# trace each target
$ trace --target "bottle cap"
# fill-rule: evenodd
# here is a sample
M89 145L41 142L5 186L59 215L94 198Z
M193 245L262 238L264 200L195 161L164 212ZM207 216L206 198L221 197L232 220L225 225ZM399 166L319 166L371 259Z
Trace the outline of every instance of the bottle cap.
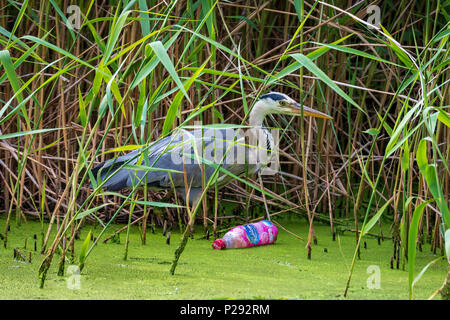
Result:
M224 240L222 239L219 239L215 240L212 244L213 249L219 250L224 249L226 248L226 244Z

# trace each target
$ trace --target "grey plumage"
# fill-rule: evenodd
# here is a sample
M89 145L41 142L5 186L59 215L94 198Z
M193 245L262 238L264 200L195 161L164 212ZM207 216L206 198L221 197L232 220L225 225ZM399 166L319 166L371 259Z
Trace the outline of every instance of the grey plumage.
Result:
M256 173L270 162L275 150L274 138L270 132L264 127L263 122L266 115L271 114L305 115L327 119L332 118L325 114L297 103L286 95L281 93L271 92L260 97L251 110L249 117L250 129L245 131L228 127L227 129L206 128L189 131L179 130L173 134L127 154L102 163L93 168L92 172L104 189L115 191L134 186L142 186L145 182L151 187L167 189L174 188L181 194L185 201L188 196L190 204L196 204L200 198L202 189L202 179L209 181L215 172L216 182L219 188L233 180L235 176L250 175ZM185 175L187 180L188 194L186 190ZM222 170L215 171L218 165Z
M249 144L239 130L231 129L210 129L187 131L183 130L154 142L147 147L143 147L127 154L110 160L95 166L92 170L94 177L100 176L98 183L104 182L102 187L106 190L116 191L137 185L143 186L146 180L148 186L160 189L176 188L186 201L184 175L186 169L187 182L190 189L189 199L192 204L196 202L202 187L202 176L200 166L204 162L204 177L207 182L214 173L218 165L231 174L238 176L254 173L260 168L260 164L249 163ZM219 188L233 180L232 176L220 170L217 176L217 183Z

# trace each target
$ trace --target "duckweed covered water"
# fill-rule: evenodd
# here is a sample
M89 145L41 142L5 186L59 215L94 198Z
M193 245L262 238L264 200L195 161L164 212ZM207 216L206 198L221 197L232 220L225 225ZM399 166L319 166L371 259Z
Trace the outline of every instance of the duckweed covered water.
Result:
M329 226L317 224L315 228L318 244L313 246L312 259L308 260L304 242L280 229L277 242L273 245L243 249L213 250L211 246L212 240L190 240L181 258L174 276L169 274L172 259L181 235L173 229L171 242L168 246L161 230L147 234L147 244L142 246L138 226L131 229L128 259L124 260L125 234L120 234L121 243L99 243L87 260L78 282L66 272L65 276L57 276L57 267L60 257L56 254L43 289L39 288L38 269L43 257L39 253L41 223L31 221L20 226L12 225L8 237L8 249L0 247L0 294L3 299L220 299L228 298L237 299L344 299L343 293L355 244L355 236L351 233L345 233L332 242ZM357 261L347 299L408 299L408 274L406 270L391 269L392 240L383 240L379 246L377 239L366 237L367 249L361 248L361 260ZM426 299L443 283L447 270L446 262L442 260L431 266L416 285L415 294L416 299ZM286 222L280 221L284 227L306 239L308 227L304 221ZM418 252L416 274L429 262L437 257L430 252L429 246L425 245L422 252ZM31 250L32 260L30 264L13 259L13 250L16 246L27 258ZM77 254L91 226L87 225L83 228L81 239L76 241L75 246ZM34 252L33 234L38 234L38 251ZM379 269L379 289L373 279ZM4 230L5 221L2 217L0 221L0 230ZM95 237L101 230L92 226ZM23 248L27 236L27 249ZM116 230L124 225L115 225ZM200 231L195 237L201 238ZM66 270L71 265L67 261ZM113 234L110 229L106 235Z

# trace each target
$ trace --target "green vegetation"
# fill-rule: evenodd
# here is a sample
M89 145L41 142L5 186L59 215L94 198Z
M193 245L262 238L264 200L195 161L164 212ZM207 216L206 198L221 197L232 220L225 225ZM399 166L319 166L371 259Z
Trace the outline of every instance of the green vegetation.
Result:
M274 219L297 214L306 218L308 226L289 224L305 238L288 262L300 269L315 265L307 274L313 276L331 256L342 280L336 283L336 291L350 298L360 285L366 255L377 246L362 247L372 234L393 237L384 251L374 254L384 268L391 263L404 267L406 272L384 272L396 275L386 287L398 298L425 298L437 290L448 299L450 282L449 262L447 268L423 267L441 257L450 259L450 178L449 51L450 22L448 1L383 1L370 9L368 0L348 6L349 1L267 1L256 7L253 1L180 0L176 1L138 0L101 3L91 0L70 7L67 1L4 0L0 2L0 176L1 257L11 256L12 247L26 239L16 231L32 227L38 238L43 256L35 256L32 264L19 268L23 278L40 280L20 283L43 288L39 295L49 294L48 287L67 271L66 256L72 256L85 272L102 268L103 240L119 223L141 227L141 244L150 243L154 237L148 230L166 225L182 234L181 249L195 224L204 227L196 233L215 235L231 215L234 225L260 218L267 209ZM333 121L272 117L266 125L280 129L280 175L241 179L218 191L213 180L205 181L202 206L187 209L174 194L133 188L120 194L103 192L102 185L89 188L89 180L95 180L90 169L96 164L198 123L216 128L223 124L244 125L259 94L276 90L333 117ZM169 283L185 281L198 271L188 268L205 262L189 253L202 248L203 241L189 241L176 274L162 277ZM320 246L333 239L343 226L355 231L342 246L346 262L334 252L324 256ZM137 265L144 262L133 261L137 244L135 231L128 227L115 254ZM302 297L302 285L315 286L300 271L287 297ZM174 235L171 247L161 246L161 261L172 261L178 237ZM282 261L283 243L267 250ZM211 273L223 264L205 255ZM328 297L329 291L322 285L314 298ZM93 224L97 224L92 240L87 235ZM18 286L17 281L6 280L6 286ZM152 170L148 163L142 162L139 168ZM139 246L140 250L151 250L152 246ZM170 266L152 263L168 271ZM220 255L205 249L211 257ZM439 273L439 281L429 280ZM80 230L83 237L75 241ZM236 209L224 208L231 203ZM337 247L337 240L328 247Z
M134 226L131 231L128 260L123 259L123 242L126 236L121 234L120 243L99 243L88 263L81 273L80 289L68 289L67 282L76 288L70 274L58 277L56 266L50 269L44 290L39 289L36 276L41 259L40 254L33 251L32 235L39 232L40 226L34 222L10 229L10 247L16 247L27 256L32 251L32 264L13 260L12 249L0 250L0 268L5 271L0 275L0 295L5 299L133 299L293 299L344 299L343 290L354 247L354 234L345 231L335 242L329 236L328 226L319 223L315 227L318 243L314 248L314 259L307 260L305 243L281 229L275 245L251 248L217 251L211 248L212 240L200 239L190 240L183 256L177 273L172 277L168 271L173 258L173 251L180 237L179 232L172 233L171 245L167 245L161 229L147 235L147 245L142 245L138 229ZM349 292L348 299L408 299L408 274L402 267L391 269L386 257L392 253L392 240L385 239L379 246L376 238L369 237L365 240L367 249L362 249L361 258L354 271L353 285ZM417 299L427 299L442 283L442 274L446 269L446 262L441 258L426 273L416 285L415 294ZM277 219L290 231L302 236L308 232L308 227L304 220L294 219L287 221ZM373 271L366 272L371 264L380 267L380 289L368 289L367 282ZM416 264L419 269L435 258L426 245L423 252L418 252ZM79 249L89 231L85 227L80 240L76 240L76 245ZM27 249L23 249L25 236L28 236ZM98 235L99 227L93 229L94 236ZM1 218L0 226L4 226L5 220ZM72 264L68 260L67 267Z

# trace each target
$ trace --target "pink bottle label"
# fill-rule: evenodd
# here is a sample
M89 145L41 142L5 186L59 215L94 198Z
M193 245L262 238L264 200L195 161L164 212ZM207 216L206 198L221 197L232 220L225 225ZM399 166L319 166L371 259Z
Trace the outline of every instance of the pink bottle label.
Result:
M241 226L234 227L228 232L224 235L223 239L226 243L226 248L239 248L270 244L275 242L278 231L276 227L269 221L265 220L260 222Z

